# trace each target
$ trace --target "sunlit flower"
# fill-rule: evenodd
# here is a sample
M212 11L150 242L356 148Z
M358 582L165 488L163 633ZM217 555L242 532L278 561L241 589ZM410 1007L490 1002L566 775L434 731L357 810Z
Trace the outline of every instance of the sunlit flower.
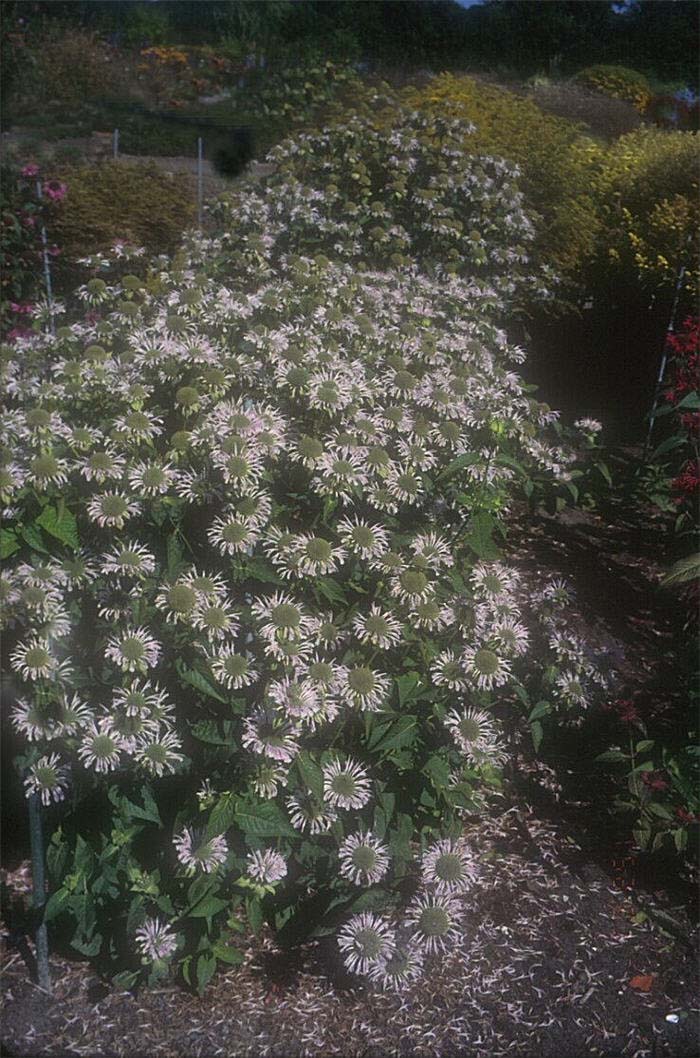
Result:
M370 559L382 554L388 549L389 534L385 528L379 525L369 523L359 518L344 517L338 523L337 528L342 541L349 551L365 559Z
M124 748L123 740L114 730L113 723L111 717L101 718L98 722L90 722L82 732L82 741L77 751L80 758L85 766L93 767L97 773L105 773L115 769L119 764L121 752Z
M249 659L235 650L233 646L225 646L218 649L215 654L210 657L209 661L212 673L218 682L230 689L238 689L249 686L257 680L259 674Z
M104 651L105 657L112 661L123 670L129 672L144 672L157 665L161 654L161 646L144 627L129 629L110 637Z
M460 938L458 906L450 896L435 894L420 894L407 909L406 918L414 927L414 937L426 953L431 954L443 951Z
M200 870L204 873L210 873L226 862L228 855L228 846L223 836L215 836L207 839L205 830L201 828L193 828L185 827L181 833L173 839L179 862L187 868L188 873L192 873L196 870Z
M371 782L365 770L353 758L349 758L344 762L336 759L323 766L323 786L324 800L331 806L344 809L358 809L367 804L371 796Z
M245 748L279 762L290 763L297 755L299 748L296 738L297 730L295 726L278 715L271 709L258 709L251 716L244 719L241 740Z
M379 606L373 603L368 614L359 613L353 619L352 623L355 634L361 642L370 644L381 649L388 649L396 645L401 641L402 627L401 623L388 612L383 612Z
M137 501L124 494L117 492L108 492L94 497L87 502L87 513L91 520L95 522L102 528L106 527L118 529L122 528L127 520L140 512L140 506Z
M28 776L23 780L27 797L39 793L43 805L49 805L52 801L59 802L64 799L67 786L68 769L61 764L61 760L57 753L53 753L49 756L43 756L30 767Z
M176 768L185 759L180 751L182 747L179 739L173 731L166 731L158 735L154 736L146 732L137 738L133 752L135 760L149 773L158 777L174 772Z
M173 933L170 927L159 919L147 918L142 926L137 929L135 933L137 947L144 956L152 961L168 959L176 950L178 942L177 934Z
M481 690L489 690L495 687L499 687L507 683L512 674L509 660L487 647L464 647L462 655L462 660L465 672L471 681Z
M438 686L447 686L450 690L465 691L470 685L464 671L464 666L453 650L445 650L436 656L431 664L430 671L433 683Z
M372 833L368 831L360 831L349 836L344 840L339 849L340 873L358 885L372 885L381 880L387 872L389 864L388 848Z
M370 967L368 975L371 980L379 984L384 988L397 991L420 978L423 972L424 956L419 943L414 938L408 938L404 941L397 941L395 950L387 957L380 960Z
M385 963L393 954L395 947L393 931L385 920L372 912L362 912L351 918L338 934L338 945L343 953L346 967L352 972L366 975L374 968Z
M111 551L102 556L101 563L101 572L106 575L120 575L124 577L138 579L154 573L155 569L155 559L153 555L146 547L135 542L115 546Z
M282 855L272 848L264 851L255 850L247 856L247 875L262 884L273 884L287 876L287 864Z
M462 846L450 839L444 839L436 842L427 849L421 860L421 867L424 884L433 885L437 894L462 892L472 885L476 876L476 869L472 858Z
M323 802L318 801L311 792L300 792L288 797L286 802L290 815L290 822L295 829L314 835L327 832L337 819L337 813L334 808Z

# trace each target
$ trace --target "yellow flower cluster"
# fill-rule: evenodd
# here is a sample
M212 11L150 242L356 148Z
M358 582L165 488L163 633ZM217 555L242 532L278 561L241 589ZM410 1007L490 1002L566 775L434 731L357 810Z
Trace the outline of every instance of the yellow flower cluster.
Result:
M615 98L630 102L639 113L644 113L653 97L647 78L642 74L635 70L622 66L599 64L584 69L576 75L576 81L584 87L597 91Z
M158 46L141 50L140 55L147 60L154 60L158 63L163 65L184 66L188 64L188 57L186 53L176 48L163 46Z

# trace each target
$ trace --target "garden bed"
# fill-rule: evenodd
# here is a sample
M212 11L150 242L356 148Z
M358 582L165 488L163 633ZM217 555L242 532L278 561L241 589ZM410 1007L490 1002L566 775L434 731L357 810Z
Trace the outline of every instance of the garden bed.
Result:
M294 1058L298 1056L467 1055L478 1058L518 1055L528 1058L583 1058L587 1056L694 1058L697 1053L696 961L691 947L650 927L627 888L613 886L605 873L590 863L570 867L581 851L575 842L524 806L468 828L469 838L481 849L483 866L479 887L466 898L468 928L460 945L435 966L429 979L398 995L361 989L344 973L335 942L308 944L293 954L279 954L269 935L246 938L244 965L217 976L204 999L175 986L135 993L110 991L90 969L57 956L51 958L55 989L50 999L31 983L19 952L5 949L4 1055L13 1056L118 1056Z

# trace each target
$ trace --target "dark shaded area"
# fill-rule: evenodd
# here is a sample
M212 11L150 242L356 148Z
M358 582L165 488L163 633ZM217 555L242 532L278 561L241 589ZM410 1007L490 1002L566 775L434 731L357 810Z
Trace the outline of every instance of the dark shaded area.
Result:
M629 299L615 303L610 296L598 295L589 309L557 316L538 314L528 320L520 335L529 354L521 372L527 381L539 386L539 397L561 411L565 419L571 420L585 416L597 417L604 425L608 443L635 444L644 440L673 299L672 290L653 302ZM679 310L677 322L683 317Z
M166 0L145 4L136 0L14 0L2 5L7 26L15 17L65 19L112 33L116 43L155 45L174 42L210 43L227 36L261 49L272 61L311 51L370 62L427 65L437 68L468 63L475 66L507 68L524 77L537 72L568 73L592 62L611 62L627 64L663 79L698 85L698 71L694 46L700 26L700 7L692 0L635 0L623 7L598 0L493 0L465 9L451 0L299 0L285 3L278 0Z

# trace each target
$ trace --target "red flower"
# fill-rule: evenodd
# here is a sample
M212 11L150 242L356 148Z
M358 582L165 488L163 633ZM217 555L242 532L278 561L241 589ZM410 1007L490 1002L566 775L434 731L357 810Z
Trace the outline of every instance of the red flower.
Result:
M676 808L676 815L680 822L684 824L690 824L697 821L699 817L689 812L683 807Z
M53 180L45 181L43 187L43 193L53 201L59 201L63 199L67 192L67 185L55 179Z
M666 789L669 787L669 783L663 778L663 774L660 771L642 772L642 783L651 790L661 791Z

